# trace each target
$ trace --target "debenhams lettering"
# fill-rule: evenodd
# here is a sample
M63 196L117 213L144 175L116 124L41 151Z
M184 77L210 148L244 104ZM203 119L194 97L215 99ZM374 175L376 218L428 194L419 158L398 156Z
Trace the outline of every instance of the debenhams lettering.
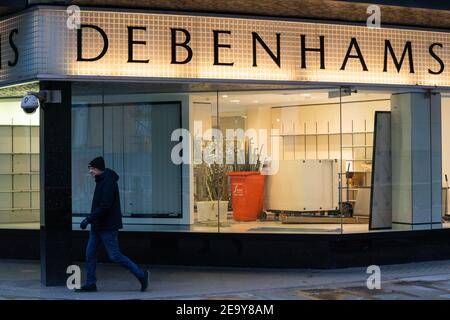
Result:
M18 34L18 29L14 29L9 32L8 37L9 50L12 50L13 55L13 59L8 59L7 64L9 67L13 67L17 65L19 57L19 52L15 42L14 41L15 36ZM3 44L3 34L0 34L0 68L1 70L4 66L3 55L4 51L2 46Z
M77 61L91 62L100 60L107 54L109 47L108 35L101 27L91 24L83 24L77 31ZM394 50L391 40L385 39L381 46L380 56L383 60L379 67L385 73L393 65L397 72L405 70L410 73L415 73L414 56L414 43L410 41L405 41L401 50ZM168 28L167 32L170 38L171 57L170 64L188 64L196 58L195 48L191 47L191 40L193 36L187 29L179 28ZM250 32L249 38L252 49L252 67L258 67L258 54L257 48L262 48L271 59L280 69L283 63L281 45L283 39L281 33L275 33L272 38L276 40L276 45L271 48L258 32ZM320 58L320 69L327 69L327 64L325 51L327 38L323 36L318 36L314 39L307 39L306 35L299 34L299 44L300 68L304 69L308 68L308 54L317 54ZM224 61L221 57L222 50L233 50L229 38L234 36L230 30L211 30L211 36L213 40L213 65L218 66L233 67L234 61ZM151 63L150 58L138 59L134 56L134 51L137 46L148 46L145 36L148 31L146 26L127 26L128 37L127 42L128 49L127 62L144 64ZM369 71L361 46L357 38L353 37L349 40L347 53L342 58L341 70L345 71L349 61L353 60L360 65L361 71ZM432 57L433 65L428 66L428 73L432 75L438 75L443 73L446 65L439 55L440 50L444 50L444 44L437 42L428 44L428 54ZM97 32L103 40L103 47L98 49L98 56L86 56L83 50L83 35L84 31ZM313 47L305 45L307 41L317 41L317 46ZM177 58L179 52L184 52L183 59Z

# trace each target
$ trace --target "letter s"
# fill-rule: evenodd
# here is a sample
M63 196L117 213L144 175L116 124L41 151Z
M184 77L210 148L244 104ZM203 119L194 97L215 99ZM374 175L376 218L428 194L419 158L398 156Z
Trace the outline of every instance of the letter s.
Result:
M8 66L12 67L16 65L18 61L19 55L18 50L13 40L13 38L14 34L18 34L18 29L14 29L10 32L9 39L9 43L14 52L14 62L8 61Z
M433 51L434 47L437 46L441 48L443 48L443 45L440 43L433 43L429 48L429 52L432 57L440 64L440 67L439 71L433 71L430 69L427 71L431 74L437 75L442 73L444 71L445 67L444 63L440 57Z

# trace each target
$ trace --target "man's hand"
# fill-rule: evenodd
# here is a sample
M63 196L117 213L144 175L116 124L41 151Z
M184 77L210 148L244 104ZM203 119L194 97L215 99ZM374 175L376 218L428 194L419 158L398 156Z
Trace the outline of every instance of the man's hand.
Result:
M81 222L80 227L83 230L85 230L90 222L90 219L88 218L86 218Z

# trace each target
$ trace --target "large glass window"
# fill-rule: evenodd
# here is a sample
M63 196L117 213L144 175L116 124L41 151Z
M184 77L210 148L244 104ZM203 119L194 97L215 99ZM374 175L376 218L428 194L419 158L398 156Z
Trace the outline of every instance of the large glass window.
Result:
M30 115L24 113L20 106L21 95L25 93L27 89L36 89L37 84L27 86L24 90L21 85L0 91L0 105L0 228L15 229L38 229L40 219L39 210L40 206L39 195L39 110Z
M220 224L220 232L350 233L396 230L420 230L441 227L440 213L442 208L441 202L440 153L441 143L440 120L440 102L434 93L422 90L373 90L357 88L331 88L317 89L312 87L299 90L273 90L253 92L219 92L219 127L225 143L231 140L226 131L236 132L232 139L236 140L227 154L239 154L244 163L236 165L236 157L231 167L227 162L224 166L228 178L229 206L228 219ZM247 161L260 160L256 167Z
M83 94L83 85L74 85L73 109L72 162L73 188L73 214L80 217L90 213L92 196L96 184L88 174L87 165L96 156L103 156L107 166L119 175L119 185L122 214L130 225L134 224L138 218L139 224L152 223L169 223L170 219L183 219L182 176L182 167L171 162L171 152L176 142L171 141L171 133L181 127L181 101L145 95L141 96L122 94L101 94L102 91L91 94Z
M221 223L220 232L340 233L343 216L341 178L341 149L340 92L339 88L326 88L320 89L308 88L301 90L279 90L228 92L219 92L219 127L222 134L229 161L224 165L229 187L229 215L227 220Z
M450 204L450 139L450 92L442 92L441 101L441 121L442 135L441 133L442 141L442 174L441 178L442 192L442 212L443 228L450 228L450 212L449 208Z
M246 85L98 84L73 83L73 114L72 165L74 228L88 212L95 184L87 171L89 161L99 155L104 156L107 166L118 173L125 230L150 231L234 232L245 233L318 233L331 234L441 228L440 214L445 211L445 156L445 128L441 145L440 106L428 91L415 91L333 87L274 87ZM442 111L443 124L447 117Z
M371 201L373 184L372 179L373 175L377 176L379 169L385 167L377 167L377 172L374 172L374 156L375 144L382 146L391 141L390 127L391 123L390 117L381 120L389 119L386 123L382 123L383 139L374 140L375 130L376 114L391 114L391 97L394 92L383 90L370 90L353 88L348 91L342 91L342 159L343 181L342 186L344 202L349 216L343 224L343 232L367 232L370 228L372 206L375 203ZM387 167L391 166L390 150L386 159L380 159ZM390 195L392 191L392 182L387 182L385 191ZM385 203L391 202L391 196L378 202ZM372 214L379 215L378 211L374 210ZM390 208L388 214L392 214L392 208Z

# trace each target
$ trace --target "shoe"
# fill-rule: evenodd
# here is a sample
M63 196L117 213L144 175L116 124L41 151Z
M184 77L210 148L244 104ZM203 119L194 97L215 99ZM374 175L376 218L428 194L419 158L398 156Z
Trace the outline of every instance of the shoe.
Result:
M144 273L144 277L140 278L139 281L141 284L141 292L145 292L147 289L149 281L150 272L147 269Z
M97 290L97 288L95 284L93 285L84 285L80 288L79 289L75 289L75 292L96 292Z

